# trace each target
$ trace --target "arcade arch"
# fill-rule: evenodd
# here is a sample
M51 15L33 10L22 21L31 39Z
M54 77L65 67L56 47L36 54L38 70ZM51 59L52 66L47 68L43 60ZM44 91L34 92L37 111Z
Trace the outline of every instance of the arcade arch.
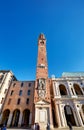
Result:
M22 125L23 126L28 126L29 124L30 111L29 109L25 109L23 112Z
M13 118L12 116L11 126L16 127L18 126L19 119L20 111L19 109L15 109L13 112Z
M81 89L78 84L73 84L74 89L77 95L83 95L82 91L81 90Z
M64 110L67 123L70 122L71 122L72 126L76 126L75 118L74 117L72 108L68 105L66 105L65 107L64 105Z
M63 95L67 95L67 91L65 86L62 84L59 85L60 94Z
M3 124L7 125L8 120L10 112L10 111L11 110L7 109L3 111L3 114L1 124Z

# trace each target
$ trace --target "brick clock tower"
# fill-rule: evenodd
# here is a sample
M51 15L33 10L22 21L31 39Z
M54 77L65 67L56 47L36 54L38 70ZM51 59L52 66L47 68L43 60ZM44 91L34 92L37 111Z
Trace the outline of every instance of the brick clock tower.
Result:
M52 118L51 105L50 90L49 86L48 71L47 57L46 48L46 40L44 34L40 34L40 35L38 39L38 50L37 65L36 75L35 90L34 98L35 110L35 122L38 122L41 128L46 128L46 124L49 122L52 127Z

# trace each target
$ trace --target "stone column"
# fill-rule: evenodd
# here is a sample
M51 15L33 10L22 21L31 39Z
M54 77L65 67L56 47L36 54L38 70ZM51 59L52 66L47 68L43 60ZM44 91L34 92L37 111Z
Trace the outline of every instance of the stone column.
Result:
M76 113L76 110L73 110L73 115L77 126L79 126Z
M64 127L67 127L67 123L64 110L64 105L63 108L63 112L62 112L64 120Z
M80 122L80 126L83 126L83 123L80 115L80 111L78 111L79 120Z
M58 127L61 127L61 124L59 111L58 105L60 105L55 103L55 105L56 115L55 113L56 117L55 115L58 125Z
M64 127L65 126L63 116L62 112L62 108L60 104L59 105L60 116L61 118L60 117L61 121L61 126Z
M35 122L38 122L38 116L37 118L38 114L38 109L39 108L35 107Z
M50 124L51 128L53 128L53 124L52 117L52 113L51 106L49 104L49 108L50 116Z
M53 82L53 90L54 96L57 96L56 91L56 82Z
M55 82L54 81L53 86L54 96L59 97L57 96L62 96L60 95L59 84Z
M74 87L70 87L71 96L77 96ZM72 88L72 90L71 89ZM74 91L72 92L72 91Z
M57 88L57 96L61 97L59 86Z
M70 91L66 86L67 96L70 96Z
M82 110L81 113L83 124L84 127L84 115Z
M84 92L81 86L80 89L81 89L83 96L84 94Z
M30 126L32 123L32 113L30 111L29 123Z
M20 112L18 124L18 127L21 127L23 114L24 113Z
M79 109L76 108L76 104L73 105L75 105L77 118L80 126L84 126L83 125L79 112Z
M75 93L75 89L76 88L72 87L74 94L73 96L77 96L76 91Z
M9 117L7 123L7 127L10 127L12 119L13 114L14 113L10 112Z

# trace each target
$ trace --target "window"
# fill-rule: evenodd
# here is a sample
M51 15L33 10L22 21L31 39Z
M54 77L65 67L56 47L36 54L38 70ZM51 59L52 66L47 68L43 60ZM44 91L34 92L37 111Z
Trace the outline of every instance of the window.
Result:
M21 84L21 87L23 87L23 81Z
M37 66L39 67L37 68L45 68L45 65L41 64Z
M2 105L4 101L4 98L2 98L1 103Z
M14 90L12 90L10 94L10 96L12 96L14 92Z
M30 90L28 90L27 95L30 95Z
M31 85L31 83L29 83L29 88Z
M29 104L29 98L26 99L26 104Z
M22 94L22 90L19 91L19 96L23 95Z
M11 101L11 99L8 100L8 105L10 105Z
M22 99L18 98L17 103L17 105L19 105L21 100Z

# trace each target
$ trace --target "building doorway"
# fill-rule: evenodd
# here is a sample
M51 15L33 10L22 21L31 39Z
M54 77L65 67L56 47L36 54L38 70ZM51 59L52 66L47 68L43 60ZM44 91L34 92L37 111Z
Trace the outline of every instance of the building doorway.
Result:
M29 124L30 110L26 109L25 109L23 112L22 125L22 126L27 127Z
M8 110L6 110L3 112L3 116L2 119L1 124L3 124L7 125L8 117L9 119L10 110L6 109Z
M67 104L64 108L65 115L67 123L70 122L71 122L72 126L76 126L76 124L73 113L72 108L68 105Z
M12 119L11 126L16 127L18 126L19 116L20 114L20 110L16 109L17 110L14 110Z

